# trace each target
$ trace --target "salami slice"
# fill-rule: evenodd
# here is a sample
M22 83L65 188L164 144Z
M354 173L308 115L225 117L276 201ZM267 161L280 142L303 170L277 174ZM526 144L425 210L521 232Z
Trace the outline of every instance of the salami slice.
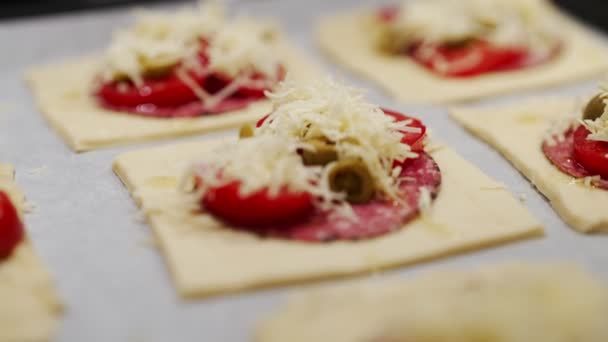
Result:
M275 237L310 242L327 242L337 240L356 240L372 238L386 234L399 229L417 216L420 210L419 203L422 187L426 188L433 199L438 195L441 182L441 173L438 166L431 156L423 152L419 157L402 170L401 175L403 181L401 185L403 203L397 204L386 202L375 202L352 206L356 218L345 218L332 216L326 213L318 213L306 222L280 227L257 229L257 233L263 236Z
M564 139L554 139L556 143L554 144L543 142L542 149L546 157L561 171L566 174L575 178L582 178L594 176L581 165L576 160L574 156L574 129L570 129L564 133ZM590 183L594 186L599 188L608 190L608 179L595 179Z

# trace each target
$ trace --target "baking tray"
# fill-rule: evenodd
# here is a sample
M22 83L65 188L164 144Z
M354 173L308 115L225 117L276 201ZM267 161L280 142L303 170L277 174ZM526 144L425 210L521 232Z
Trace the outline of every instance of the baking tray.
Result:
M48 265L67 308L57 340L73 342L248 341L256 320L274 308L290 290L308 285L284 287L191 301L182 301L173 287L167 269L160 254L150 242L151 236L128 193L111 171L111 162L120 152L188 140L205 139L236 133L231 131L197 137L108 149L79 154L72 153L36 110L22 77L24 68L98 51L108 42L112 29L130 22L130 8L94 11L0 23L0 45L4 51L0 56L0 160L13 163L17 166L17 180L37 209L27 217L27 224L37 251ZM546 227L546 237L524 241L377 274L373 278L401 278L441 267L470 267L508 260L567 260L580 263L608 279L608 236L586 236L576 233L565 225L547 203L513 167L494 151L470 135L449 119L444 108L433 106L410 106L397 103L379 91L373 84L357 78L330 63L316 48L313 37L315 18L319 15L363 5L373 6L372 2L359 3L345 0L275 1L240 1L237 12L276 16L294 42L304 49L309 57L343 80L368 89L369 98L379 104L421 117L432 130L433 136L446 142L492 177L504 183ZM530 92L486 101L481 105L518 101L522 98L537 95L575 96L593 91L595 80L534 93Z

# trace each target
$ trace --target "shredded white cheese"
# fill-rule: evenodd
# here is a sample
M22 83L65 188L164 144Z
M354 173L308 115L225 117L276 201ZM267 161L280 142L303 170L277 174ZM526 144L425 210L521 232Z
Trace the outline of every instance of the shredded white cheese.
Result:
M176 12L163 12L141 11L136 14L135 24L130 28L117 31L114 35L111 43L104 56L103 74L104 80L111 80L118 75L126 76L137 84L141 84L143 74L150 63L158 63L162 65L173 65L184 59L195 57L200 47L201 39L209 36L218 30L225 23L223 9L217 2L209 2L204 5L200 4L196 9L184 8Z
M313 138L324 138L334 142L339 158L357 158L365 164L373 179L377 195L384 199L399 200L399 174L394 172L392 167L393 161L416 157L408 145L400 143L404 132L419 132L418 128L408 126L411 120L398 122L383 113L381 109L365 101L360 92L327 78L327 80L301 85L288 80L281 83L275 91L267 94L275 108L263 125L255 130L255 136L222 147L198 161L189 173L202 178L202 186L198 189L202 195L207 189L239 181L241 195L248 195L267 188L270 196L275 195L284 187L292 192L309 192L317 198L317 207L323 210L331 210L347 218L352 209L345 200L345 194L332 191L328 176L334 163L323 166L304 166L299 151L315 148L306 140Z
M222 72L232 77L235 77L243 72L257 72L262 74L273 80L277 80L279 71L277 58L273 50L269 48L265 41L272 38L273 28L268 25L264 25L247 18L238 18L227 25L225 25L210 39L209 53L210 61L209 68L212 70Z
M400 9L396 18L388 23L381 22L386 34L398 41L391 43L397 46L406 47L414 43L420 43L430 46L443 43L458 42L470 39L482 39L501 46L511 46L526 47L534 51L537 55L550 53L555 48L559 35L559 28L553 14L549 12L541 0L407 0L402 2Z
M398 189L395 177L392 172L392 164L395 159L401 161L407 158L414 158L418 155L412 152L409 146L400 142L404 132L418 132L417 128L409 127L410 120L397 122L391 117L384 114L380 108L367 102L359 91L336 82L330 79L305 85L298 85L289 80L282 82L274 92L266 94L273 103L274 109L272 113L260 128L256 130L256 134L268 134L298 141L302 141L314 138L326 138L336 143L339 158L354 157L359 158L364 162L371 174L377 188L384 195L391 199L398 199Z
M107 81L125 78L140 86L147 72L174 67L179 64L176 75L195 92L208 109L234 94L242 86L249 85L258 87L271 88L280 78L280 62L271 45L276 30L273 25L243 17L228 21L224 15L224 8L217 2L207 2L204 4L200 3L197 9L186 8L173 13L140 11L132 28L117 31L105 54L102 69L102 80ZM233 80L219 94L209 94L190 77L191 72L201 76L213 73L224 75ZM206 52L209 60L207 65L202 65L199 55L202 44L206 44ZM263 76L265 80L253 80L257 76Z
M431 209L432 199L430 190L426 187L421 187L418 201L418 205L420 209L420 211L423 216L427 216L430 212Z

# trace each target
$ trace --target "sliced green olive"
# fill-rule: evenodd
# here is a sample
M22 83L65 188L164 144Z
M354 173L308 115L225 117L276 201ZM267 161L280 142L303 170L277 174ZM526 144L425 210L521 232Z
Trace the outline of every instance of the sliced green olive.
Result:
M458 49L459 48L463 48L471 44L474 40L473 38L467 37L461 37L457 38L453 38L446 41L445 44L448 48Z
M598 94L589 101L585 108L583 112L583 119L588 120L594 120L600 117L604 112L606 106L604 102L607 98L606 96L602 96L602 94Z
M253 137L255 134L253 126L250 124L244 124L244 125L240 127L239 134L239 138L242 139Z
M376 43L378 48L383 52L389 54L395 54L403 52L403 51L407 45L407 41L402 38L399 34L391 30L387 29L380 29L376 34Z
M333 191L346 193L346 198L348 202L357 204L369 202L372 198L375 192L373 179L366 165L360 160L352 158L339 161L333 166L328 175L330 187Z
M117 71L112 74L112 80L116 82L125 82L129 81L129 76L125 73Z
M305 142L313 146L314 150L304 149L301 156L303 161L304 165L311 166L323 166L328 164L338 159L338 154L335 145L334 145L327 141L322 139L312 139Z
M142 67L143 72L146 77L152 77L152 78L165 76L170 73L177 61L172 57L164 57L160 56L155 58L150 58L146 56L139 56L139 61Z

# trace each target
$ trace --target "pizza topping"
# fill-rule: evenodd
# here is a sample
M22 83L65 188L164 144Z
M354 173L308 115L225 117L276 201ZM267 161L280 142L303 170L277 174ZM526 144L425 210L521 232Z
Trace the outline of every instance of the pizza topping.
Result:
M254 231L262 236L290 239L306 242L328 242L336 240L359 240L377 237L402 229L406 223L413 219L423 210L429 211L431 200L438 195L441 183L441 173L435 161L427 154L423 152L418 157L399 170L401 205L385 201L373 200L366 203L351 205L351 216L342 216L330 211L316 211L309 216L307 220L302 220L289 224L259 228ZM420 207L418 203L427 201L420 198L428 196L428 206Z
M485 72L517 69L539 64L553 57L559 48L559 36L555 19L541 1L475 0L455 1L447 0L403 1L399 8L381 9L376 20L377 34L377 43L382 50L395 54L407 53L419 63L444 76L460 77L477 75Z
M264 76L269 80L275 80L279 79L279 72L278 63L274 52L265 43L273 41L273 27L266 25L262 25L249 19L243 18L239 18L234 21L223 26L215 35L211 37L208 51L209 57L209 69L228 76L231 78L235 78L245 72L255 72ZM258 83L270 82L263 80L258 80Z
M602 116L593 121L585 119L581 125L569 118L558 122L553 129L549 131L550 137L545 139L542 148L545 155L555 166L563 172L575 178L584 180L585 184L608 190L608 158L605 157L608 152L608 142L589 138L594 134L587 127L588 124L596 124L596 121L602 121ZM587 104L583 112L583 116L588 116L597 111L598 95Z
M543 153L560 171L579 180L584 184L588 186L592 185L598 188L608 190L608 178L603 178L586 167L586 166L597 167L596 171L607 170L601 167L608 164L608 159L599 157L594 148L580 145L589 143L594 144L601 143L591 141L586 139L586 130L582 125L575 128L570 128L566 131L561 133L561 138L553 138L551 142L545 141L542 146ZM602 159L606 163L601 163ZM577 149L582 152L576 152Z
M105 81L128 78L137 85L143 84L143 76L153 65L153 68L174 66L183 60L190 60L197 57L200 47L200 40L218 31L225 21L223 9L218 3L211 2L204 6L200 5L195 9L185 8L174 13L142 11L137 14L135 24L130 28L117 31L114 35L111 43L104 56L104 65L102 71L102 76Z
M240 140L223 146L200 160L189 173L196 179L195 198L202 199L203 209L220 219L237 226L252 229L262 235L279 236L309 241L325 241L340 238L359 238L370 237L397 229L399 225L415 216L419 209L419 196L437 193L441 177L434 160L423 152L423 142L426 129L420 121L391 111L385 111L364 101L359 92L329 80L308 85L297 85L289 81L283 82L274 93L267 94L274 104L273 112L260 120L255 129L248 125L241 127ZM375 222L384 224L373 229L364 226ZM344 235L335 231L336 227L345 231ZM428 186L429 193L419 189Z
M274 105L273 111L256 130L256 134L278 136L285 140L294 140L300 143L305 143L313 139L322 139L334 143L339 159L352 157L361 159L371 174L375 186L384 197L393 200L398 198L395 179L390 176L393 162L418 156L407 143L401 143L406 137L415 136L414 143L424 135L421 127L409 125L420 121L402 116L401 121L396 120L378 107L367 103L358 91L330 80L307 85L299 86L290 81L282 82L276 90L268 95Z
M0 260L8 258L12 253L16 247L24 238L24 228L17 211L7 194L0 190Z
M301 192L311 193L316 196L328 197L329 200L334 200L333 195L318 182L321 172L320 168L306 167L302 162L298 151L303 145L283 140L274 136L256 136L233 143L224 145L200 160L193 168L194 174L201 179L201 186L198 190L204 193L209 189L235 182L239 183L239 195L247 196L267 188L269 196L274 196L284 189L294 193Z
M256 100L264 98L264 92L284 77L285 71L273 51L272 47L275 28L271 25L242 17L229 21L223 17L223 8L216 3L210 3L195 10L184 10L172 13L141 12L132 28L117 32L104 57L99 85L96 92L101 104L110 109L157 117L196 116L206 113L215 113L241 108Z

